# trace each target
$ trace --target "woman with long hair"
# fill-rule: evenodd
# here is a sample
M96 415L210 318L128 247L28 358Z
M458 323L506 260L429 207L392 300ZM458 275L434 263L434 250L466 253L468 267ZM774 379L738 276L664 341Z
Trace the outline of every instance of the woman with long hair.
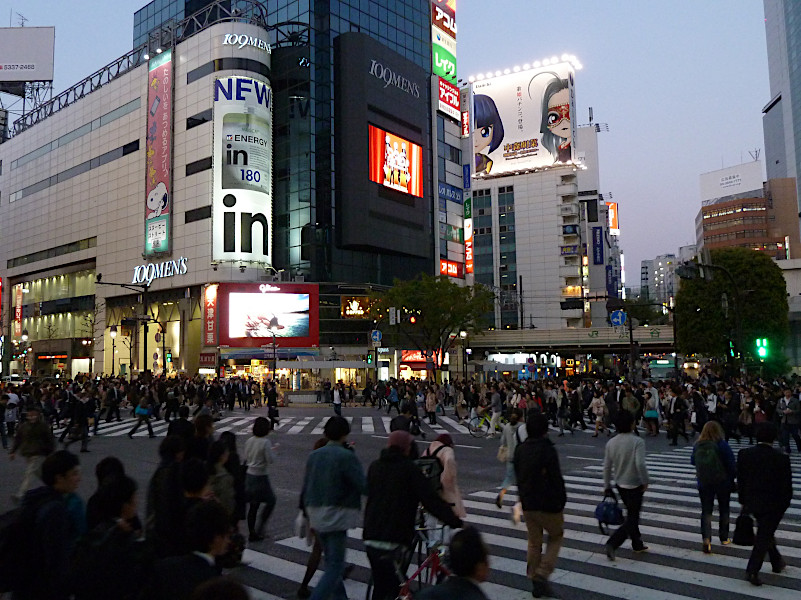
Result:
M698 439L693 448L691 462L696 468L697 483L702 508L701 523L702 545L703 552L708 554L712 552L711 545L712 526L711 521L715 498L717 498L719 514L719 540L724 545L730 544L729 531L729 517L730 495L734 488L736 473L736 464L734 454L725 439L723 428L718 421L708 421L704 426Z

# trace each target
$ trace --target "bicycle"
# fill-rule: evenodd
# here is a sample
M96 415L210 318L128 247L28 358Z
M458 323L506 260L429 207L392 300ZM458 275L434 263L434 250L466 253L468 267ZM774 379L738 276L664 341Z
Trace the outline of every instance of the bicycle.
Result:
M471 417L467 425L469 433L474 437L479 438L485 437L491 433L491 415L487 414L489 411L485 411L480 417L478 415ZM495 432L499 432L508 421L502 414Z

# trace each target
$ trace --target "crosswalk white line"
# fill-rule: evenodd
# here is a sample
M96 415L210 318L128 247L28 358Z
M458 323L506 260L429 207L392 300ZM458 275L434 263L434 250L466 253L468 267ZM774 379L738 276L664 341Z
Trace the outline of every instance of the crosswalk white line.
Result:
M451 426L454 430L460 433L469 433L469 430L464 426L460 424L455 420L449 417L443 416L438 418Z
M373 422L372 417L362 417L361 423L362 431L365 433L369 433L371 434L375 432L374 426Z
M329 417L323 417L318 424L311 432L312 435L322 435L325 424L328 420Z
M249 418L245 418L229 423L224 427L220 428L215 425L215 433L221 433L225 431L229 431L234 428L246 424L251 423L255 419Z
M304 417L295 425L285 433L290 434L300 433L313 419L313 417Z
M381 421L384 427L384 429L386 433L390 433L390 428L391 418L389 417L381 417Z

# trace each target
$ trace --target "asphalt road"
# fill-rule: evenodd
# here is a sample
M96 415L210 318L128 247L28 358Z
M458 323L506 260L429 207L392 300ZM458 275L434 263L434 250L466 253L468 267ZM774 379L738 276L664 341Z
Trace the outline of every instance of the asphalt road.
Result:
M793 453L795 499L776 537L789 566L783 575L771 575L768 565L763 571L764 586L756 589L743 580L749 548L714 545L712 555L701 554L699 527L700 510L689 456L690 446L681 441L678 448L669 447L664 433L658 438L647 438L648 466L653 480L644 500L642 531L650 552L636 555L624 544L615 563L609 563L602 551L605 538L600 534L592 512L602 493L602 461L606 437L593 438L590 430L558 437L556 430L549 433L558 450L568 489L565 542L552 580L554 589L561 598L601 599L618 598L671 600L689 598L739 600L761 598L797 600L801 585L801 457ZM292 534L305 461L327 418L333 413L328 406L310 405L282 409L279 429L270 435L279 455L269 474L279 503L267 527L268 539L246 550L245 565L231 572L250 587L253 599L294 598L305 568L309 548ZM466 502L469 522L482 530L492 555L492 576L484 588L491 599L531 598L525 571L526 527L514 525L509 518L515 498L514 489L507 496L502 511L493 504L505 469L496 459L498 439L475 439L449 413L436 430L424 424L428 442L442 432L452 434L456 447L460 486ZM143 490L158 461L157 448L166 426L160 422L155 426L157 438L125 436L131 423L101 425L100 435L91 439L89 453L80 455L84 475L79 492L86 499L95 490L94 467L103 456L117 455ZM378 456L387 439L386 414L372 408L345 408L342 414L352 420L351 440L365 468ZM347 583L350 600L364 599L369 572L357 529L349 538L348 561L355 566ZM10 496L21 479L23 463L0 460L0 511L11 507ZM243 445L254 417L265 413L263 408L248 412L238 410L217 424L217 430L231 429ZM733 502L732 521L740 506ZM735 453L742 446L733 441Z

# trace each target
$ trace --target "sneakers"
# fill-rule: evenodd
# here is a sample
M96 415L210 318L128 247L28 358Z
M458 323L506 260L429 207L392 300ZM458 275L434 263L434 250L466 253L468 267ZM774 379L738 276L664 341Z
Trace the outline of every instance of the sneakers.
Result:
M615 548L610 544L606 544L605 547L605 551L607 558L611 561L615 561L616 556L615 555Z
M711 554L712 552L711 541L709 540L704 540L702 543L702 548L704 553L707 554Z
M728 545L732 544L732 539L730 538L728 538L724 540L721 540L721 544L724 545Z

